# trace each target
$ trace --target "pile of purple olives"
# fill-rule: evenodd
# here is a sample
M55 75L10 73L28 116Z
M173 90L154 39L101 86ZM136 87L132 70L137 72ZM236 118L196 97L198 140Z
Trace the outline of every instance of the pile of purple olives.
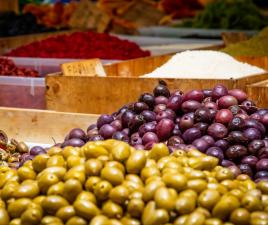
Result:
M190 149L195 148L208 155L217 157L222 165L231 169L237 176L241 173L249 175L253 179L257 181L262 180L268 180L268 135L267 131L268 125L268 109L258 109L253 101L247 99L247 95L244 91L237 89L228 90L224 85L217 85L212 89L198 90L194 90L184 93L178 90L171 92L163 81L160 81L153 91L153 94L149 93L145 93L140 96L137 102L131 103L124 106L116 112L111 115L103 114L98 118L97 123L89 126L86 133L80 129L73 129L68 135L62 145L63 147L69 145L80 147L88 141L94 141L110 139L114 139L124 141L137 149L141 149L150 150L154 143L163 142L167 144L171 152L177 149L182 149L186 151Z

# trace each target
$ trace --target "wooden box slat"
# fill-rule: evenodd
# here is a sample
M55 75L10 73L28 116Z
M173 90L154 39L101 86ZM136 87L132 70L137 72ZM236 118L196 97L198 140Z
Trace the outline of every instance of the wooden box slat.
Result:
M258 107L264 108L268 108L268 80L266 80L264 81L258 82L247 86L247 90L249 98L253 99L256 103Z
M8 137L27 142L37 143L44 144L54 144L53 138L58 142L62 142L66 134L73 128L78 127L85 129L91 124L96 122L98 115L88 114L81 114L69 113L41 110L21 109L0 107L0 111L1 125L0 129L7 133Z
M47 93L46 91L46 105L48 109L59 111L86 113L94 113L98 114L105 113L113 113L125 104L136 101L141 94L145 92L151 92L160 80L156 78L139 78L139 76L150 72L167 61L172 56L170 55L150 57L126 61L120 63L104 66L108 77L101 78L99 77L72 77L74 76L65 77L60 74L48 75L46 78ZM223 84L230 88L240 88L246 91L246 85L268 79L268 74L264 74L260 75L254 75L239 79L232 79L228 80L214 79L164 79L168 84L171 89L179 89L183 91L194 89L198 89L211 88L217 84Z

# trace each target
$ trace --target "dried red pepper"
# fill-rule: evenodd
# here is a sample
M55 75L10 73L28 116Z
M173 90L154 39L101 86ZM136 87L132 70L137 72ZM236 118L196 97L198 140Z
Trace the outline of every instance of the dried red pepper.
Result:
M61 35L36 42L23 46L12 51L8 54L9 56L30 57L53 58L68 58L85 59L89 58L112 59L123 60L137 58L151 55L149 51L144 51L135 43L126 40L122 40L114 36L108 34L88 32L76 32L69 35Z
M3 76L15 76L32 77L37 77L39 76L38 72L32 69L28 69L20 67L19 66L18 68L12 60L5 57L0 57L0 75Z

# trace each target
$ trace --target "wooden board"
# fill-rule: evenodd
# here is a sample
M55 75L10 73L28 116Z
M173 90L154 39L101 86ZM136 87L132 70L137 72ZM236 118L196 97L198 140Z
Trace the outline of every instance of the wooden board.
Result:
M166 56L150 57L141 59L126 61L121 63L105 66L106 72L109 76L104 78L96 77L78 77L70 76L66 77L59 74L50 75L46 77L46 84L47 88L46 97L46 105L48 109L52 109L57 111L61 111L87 113L94 113L98 114L105 113L110 113L114 112L127 103L136 101L140 95L145 92L152 92L154 87L158 84L159 79L153 78L138 78L139 75L150 72L167 60L170 56ZM240 88L245 90L247 85L256 82L264 80L268 78L268 74L263 74L261 75L251 76L236 80L230 79L230 80L184 79L162 79L167 82L170 89L179 89L183 91L194 89L212 88L215 84L223 84L230 88Z
M268 56L252 57L254 56L236 56L238 57L234 57L238 60L242 62L246 62L246 63L260 67L268 71Z
M1 0L0 3L0 12L14 11L14 12L18 13L19 9L19 0Z
M253 99L256 103L258 107L264 108L268 108L268 80L266 80L264 81L258 82L247 86L247 90L249 98Z
M61 142L65 136L72 128L79 127L86 130L88 126L93 123L96 122L98 115L88 114L83 114L65 113L52 111L38 110L22 109L8 108L0 107L0 111L1 125L0 129L7 133L8 137L23 141L44 144L53 144L53 137L57 142Z
M11 50L30 43L35 41L39 41L47 38L63 34L70 34L78 30L70 30L68 31L51 32L35 34L23 35L11 37L6 37L0 38L0 55L2 55L10 51Z

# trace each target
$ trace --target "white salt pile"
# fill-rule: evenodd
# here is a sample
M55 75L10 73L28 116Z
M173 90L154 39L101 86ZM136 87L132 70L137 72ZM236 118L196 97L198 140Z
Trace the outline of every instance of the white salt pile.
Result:
M253 75L260 74L266 72L266 71L260 68L244 63L238 61L229 55L221 52L216 51L204 50L200 50L196 51L187 51L179 53L175 55L166 63L149 74L145 75L141 77L154 78L182 78L205 79L222 79L239 78L244 77L249 75Z

